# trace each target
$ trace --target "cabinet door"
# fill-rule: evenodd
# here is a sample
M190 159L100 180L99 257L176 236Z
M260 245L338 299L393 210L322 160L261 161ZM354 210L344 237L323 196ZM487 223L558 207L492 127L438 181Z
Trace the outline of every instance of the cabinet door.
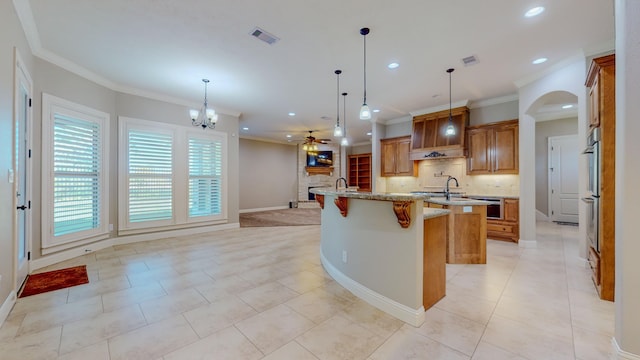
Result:
M498 173L509 174L518 173L518 125L508 125L504 126L498 126L494 128L493 141L493 169L494 173Z
M416 176L414 172L414 161L410 160L410 152L411 140L408 138L404 140L400 140L397 142L396 165L396 174L400 176Z
M507 221L518 222L519 218L519 200L517 199L504 199L504 220Z
M475 129L468 130L468 142L469 152L467 160L467 174L486 174L491 172L491 164L490 155L491 139L490 135L491 131L488 129L481 128Z
M413 126L411 142L411 148L415 150L425 148L424 144L425 120L413 120Z
M384 177L391 176L395 176L396 162L397 143L383 140L381 143L381 151L382 155L381 160L381 175Z

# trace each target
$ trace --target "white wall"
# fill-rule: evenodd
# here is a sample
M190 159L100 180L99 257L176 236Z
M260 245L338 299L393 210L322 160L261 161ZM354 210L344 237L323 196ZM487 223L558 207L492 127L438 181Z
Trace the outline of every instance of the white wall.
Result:
M545 215L549 217L548 210L548 168L548 138L551 136L572 135L578 133L578 118L568 118L549 121L537 122L535 130L535 166L536 180L535 184L536 190L536 194L535 199L536 209Z
M520 246L535 246L536 231L535 204L536 183L535 178L535 118L527 112L541 97L548 93L556 91L566 91L577 96L578 100L578 122L579 148L585 148L587 128L586 121L587 98L585 85L586 69L584 58L580 58L567 65L552 72L536 81L523 86L519 90L519 111L520 199ZM584 204L580 204L579 226L580 250L579 257L586 258L585 212ZM584 183L585 179L579 178L580 197L586 196L586 187ZM580 159L579 170L580 174L586 174L587 168L586 159Z
M31 76L34 77L33 64L34 59L32 56L27 42L11 1L0 1L0 24L2 24L2 31L0 31L0 200L0 235L0 288L0 308L15 288L14 279L14 269L16 265L14 248L15 238L15 228L14 224L16 212L14 183L8 182L8 174L10 169L14 169L13 158L13 141L14 131L13 127L14 89L14 47L17 49ZM0 324L4 320L0 310Z
M519 117L518 106L519 103L517 99L494 104L485 104L482 102L471 104L470 113L470 126L486 124L496 122L516 119Z
M281 144L245 139L240 139L239 148L239 161L240 165L239 176L240 181L239 186L240 190L239 206L241 211L288 206L289 201L297 200L297 147L293 145Z
M638 222L638 204L640 204L640 188L637 183L640 178L640 162L638 158L640 151L640 122L637 118L640 114L640 60L640 20L637 15L640 14L640 0L615 0L616 18L616 198L616 223L615 227L616 255L615 297L616 301L615 342L626 354L618 354L619 359L640 359L640 309L638 305L640 298L640 265L638 258L640 254L640 243L638 236L640 229Z

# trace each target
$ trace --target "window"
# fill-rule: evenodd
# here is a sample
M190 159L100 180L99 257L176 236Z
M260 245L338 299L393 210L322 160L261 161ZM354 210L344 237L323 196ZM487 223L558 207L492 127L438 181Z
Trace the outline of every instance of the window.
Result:
M190 137L188 141L189 146L188 150L189 162L189 217L200 217L221 214L221 207L222 163L222 141L203 138Z
M104 148L104 144L108 144L107 132L108 114L43 93L43 145L42 149L43 177L42 183L43 199L43 249L51 248L72 242L94 240L98 236L105 236L108 232L108 197L104 194L108 186L108 180L106 168L108 161L107 153Z
M173 194L172 186L173 160L172 150L173 140L171 135L138 130L130 130L128 136L128 156L129 222L138 222L164 220L171 220L173 216L173 208L172 204Z
M121 176L119 233L123 235L165 229L213 224L226 221L225 195L226 181L225 167L226 159L226 134L215 131L190 128L163 123L120 117L120 150L123 155L120 159Z

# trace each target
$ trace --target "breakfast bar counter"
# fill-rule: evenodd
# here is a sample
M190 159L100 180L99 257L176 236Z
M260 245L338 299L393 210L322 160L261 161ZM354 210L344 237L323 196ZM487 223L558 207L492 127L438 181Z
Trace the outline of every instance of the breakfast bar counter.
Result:
M328 188L310 189L321 206L321 236L320 253L323 266L336 281L362 299L384 311L414 326L420 326L424 321L424 310L445 296L446 222L449 211L444 209L430 209L424 207L424 201L428 196L417 194L393 193L371 193L338 191Z

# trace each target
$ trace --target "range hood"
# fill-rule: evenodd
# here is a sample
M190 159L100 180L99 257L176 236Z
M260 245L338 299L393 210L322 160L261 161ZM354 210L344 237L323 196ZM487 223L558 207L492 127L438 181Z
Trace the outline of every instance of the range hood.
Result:
M437 160L444 159L463 158L465 157L465 153L464 149L456 148L455 149L449 148L450 149L442 148L436 149L423 149L420 151L412 151L410 154L410 159L415 161L420 160Z

